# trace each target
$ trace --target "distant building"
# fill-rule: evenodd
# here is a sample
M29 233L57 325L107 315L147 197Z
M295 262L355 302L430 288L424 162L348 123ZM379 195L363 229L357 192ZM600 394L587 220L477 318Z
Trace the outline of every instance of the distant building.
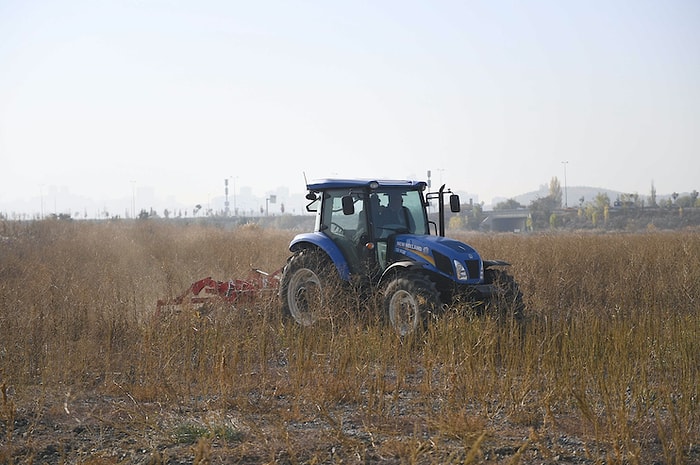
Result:
M522 232L526 231L528 219L530 216L530 212L525 209L515 209L513 210L497 210L485 212L486 218L482 221L482 226L494 232Z

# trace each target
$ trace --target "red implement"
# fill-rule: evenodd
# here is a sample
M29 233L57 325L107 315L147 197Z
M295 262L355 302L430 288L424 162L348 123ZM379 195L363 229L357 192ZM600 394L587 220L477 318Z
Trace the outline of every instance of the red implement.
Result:
M181 295L172 299L164 300L160 298L157 302L157 315L159 315L162 308L168 306L176 306L186 304L192 304L196 305L220 302L232 304L243 302L249 303L258 300L264 293L276 292L279 286L280 275L282 270L278 270L273 273L268 273L258 269L252 269L248 279L232 279L228 281L217 281L208 276L195 282Z

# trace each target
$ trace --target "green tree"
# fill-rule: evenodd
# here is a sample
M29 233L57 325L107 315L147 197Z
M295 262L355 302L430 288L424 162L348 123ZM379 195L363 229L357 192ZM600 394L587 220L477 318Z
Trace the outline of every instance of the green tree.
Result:
M641 207L641 203L639 195L636 193L632 194L622 193L618 198L618 202L616 202L616 206L620 206L624 208Z
M681 196L676 199L675 202L676 206L680 208L685 208L692 207L695 205L695 201L697 198L697 196L694 200L692 195L684 195L686 196Z
M448 228L452 230L463 229L465 226L465 221L461 216L457 215L450 217L448 224Z
M531 214L533 225L533 229L542 228L546 228L548 224L550 216L555 209L560 205L552 195L548 195L548 196L536 199L531 202L529 208Z
M562 204L562 193L561 184L556 176L550 180L549 189L549 197L551 197L555 204L555 208L561 208Z
M467 222L467 228L471 230L478 230L485 217L483 210L483 204L477 203L472 206L471 214L465 218Z
M598 193L596 196L594 203L595 207L599 212L604 212L605 208L610 206L610 201L609 196L605 193Z
M610 199L606 193L598 193L593 202L590 202L585 205L585 216L592 222L593 226L598 226L599 220L602 217L605 222L607 222L609 213Z

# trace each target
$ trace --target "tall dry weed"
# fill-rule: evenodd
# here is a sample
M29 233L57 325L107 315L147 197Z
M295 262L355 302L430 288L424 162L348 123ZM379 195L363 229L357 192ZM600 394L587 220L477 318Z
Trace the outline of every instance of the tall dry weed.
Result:
M170 318L154 320L156 299L176 296L197 279L208 276L224 279L246 276L251 266L273 272L285 263L292 233L251 227L231 229L195 224L185 225L151 220L140 222L35 222L12 225L9 239L0 243L0 384L11 387L17 398L37 387L110 396L129 395L134 405L151 402L179 407L199 402L247 415L249 427L267 439L258 445L244 445L262 456L279 457L280 448L292 447L291 456L304 457L302 436L289 437L289 425L319 425L338 445L363 457L391 449L413 463L484 458L487 445L503 426L531 429L533 439L513 444L519 458L549 443L542 456L556 457L559 446L551 438L584 437L591 459L611 463L645 463L650 458L678 464L695 454L700 421L698 369L700 348L700 236L687 232L653 234L524 236L469 235L464 238L486 257L506 259L523 292L528 306L524 330L487 318L448 312L430 323L424 333L400 339L383 323L373 302L355 294L334 299L328 317L308 329L283 318L275 296L242 305L186 309ZM256 431L254 422L272 415L276 422ZM390 441L383 450L377 438L412 438L412 442ZM461 451L445 448L456 441Z

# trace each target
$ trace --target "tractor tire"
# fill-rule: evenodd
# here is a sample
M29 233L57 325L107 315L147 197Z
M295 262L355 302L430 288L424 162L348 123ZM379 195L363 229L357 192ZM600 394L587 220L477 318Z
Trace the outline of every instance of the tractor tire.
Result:
M333 273L332 264L325 254L317 250L304 249L294 254L289 260L283 271L280 286L280 293L283 315L290 317L297 323L303 326L310 326L317 322L321 316L325 306L324 297L331 273Z
M521 322L524 318L525 304L524 306L523 295L517 283L513 277L505 271L497 269L488 269L484 271L486 283L493 284L497 287L497 292L491 299L490 306L495 310L494 315L500 321L506 321L511 318L517 322Z
M439 294L434 283L421 273L409 272L397 274L384 288L384 308L389 323L399 336L405 336L422 329L428 315L435 313L440 306Z

